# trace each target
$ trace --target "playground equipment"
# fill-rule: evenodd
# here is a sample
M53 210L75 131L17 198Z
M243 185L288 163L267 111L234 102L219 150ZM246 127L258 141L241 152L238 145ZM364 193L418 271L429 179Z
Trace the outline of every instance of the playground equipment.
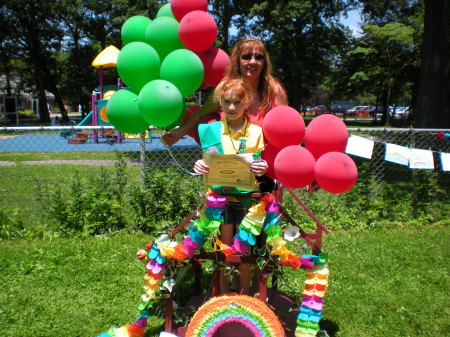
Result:
M93 66L98 69L99 79L99 87L92 92L91 101L92 111L88 114L83 119L77 126L84 126L88 125L97 126L111 126L106 113L106 106L109 99L113 94L123 86L120 77L117 81L117 84L111 85L104 85L104 68L116 67L119 50L113 46L109 46L99 53L92 63ZM99 138L105 138L107 142L114 142L121 143L122 135L120 132L114 132L110 130L104 130L100 132L96 130L92 132L73 132L69 135L65 129L65 133L60 135L65 138L69 137L68 142L74 144L78 144L85 143L91 137L93 143L98 143ZM75 137L70 137L70 136L75 135Z

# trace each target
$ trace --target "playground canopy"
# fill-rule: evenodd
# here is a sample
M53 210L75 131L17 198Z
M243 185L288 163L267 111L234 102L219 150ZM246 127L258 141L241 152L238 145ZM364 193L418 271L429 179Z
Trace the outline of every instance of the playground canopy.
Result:
M119 52L120 52L115 46L111 45L106 48L100 53L97 56L92 63L92 64L95 68L99 68L116 67L117 63L117 60Z

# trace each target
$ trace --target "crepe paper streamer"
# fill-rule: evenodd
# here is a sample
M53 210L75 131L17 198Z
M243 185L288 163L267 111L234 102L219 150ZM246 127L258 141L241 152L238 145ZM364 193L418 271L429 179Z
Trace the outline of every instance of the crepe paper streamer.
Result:
M224 296L214 297L200 307L191 319L186 333L186 337L212 337L219 328L227 324L232 323L239 324L245 327L256 337L280 337L285 336L283 328L275 313L264 303L258 299L243 295L222 295Z
M319 322L322 317L323 304L328 280L329 271L327 266L328 254L320 254L319 256L313 255L305 255L301 258L308 259L311 263L315 260L316 267L307 270L307 277L305 281L305 289L303 293L303 300L300 307L300 311L297 320L297 327L295 333L295 337L304 337L315 336L319 330Z

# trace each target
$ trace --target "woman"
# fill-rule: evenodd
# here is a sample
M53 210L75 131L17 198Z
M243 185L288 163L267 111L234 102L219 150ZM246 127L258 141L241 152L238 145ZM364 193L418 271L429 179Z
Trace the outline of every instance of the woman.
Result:
M266 113L275 106L280 105L287 105L287 97L285 91L280 83L278 83L272 75L272 67L269 56L263 42L257 39L249 38L245 38L236 44L232 51L230 59L230 64L226 70L224 78L217 88L221 87L223 83L231 79L240 78L245 79L249 84L253 91L253 99L248 111L248 116L250 123L262 126L262 121ZM163 134L163 141L168 145L174 145L179 139L190 131L197 127L200 118L216 112L220 109L219 104L210 97L205 101L203 106L191 115L179 129ZM223 112L220 119L224 118Z

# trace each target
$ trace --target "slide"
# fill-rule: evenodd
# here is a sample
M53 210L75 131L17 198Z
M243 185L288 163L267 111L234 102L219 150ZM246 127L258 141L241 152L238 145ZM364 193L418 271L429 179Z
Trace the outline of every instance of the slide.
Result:
M82 121L78 124L76 125L79 126L84 126L91 125L92 123L92 111L88 113Z

